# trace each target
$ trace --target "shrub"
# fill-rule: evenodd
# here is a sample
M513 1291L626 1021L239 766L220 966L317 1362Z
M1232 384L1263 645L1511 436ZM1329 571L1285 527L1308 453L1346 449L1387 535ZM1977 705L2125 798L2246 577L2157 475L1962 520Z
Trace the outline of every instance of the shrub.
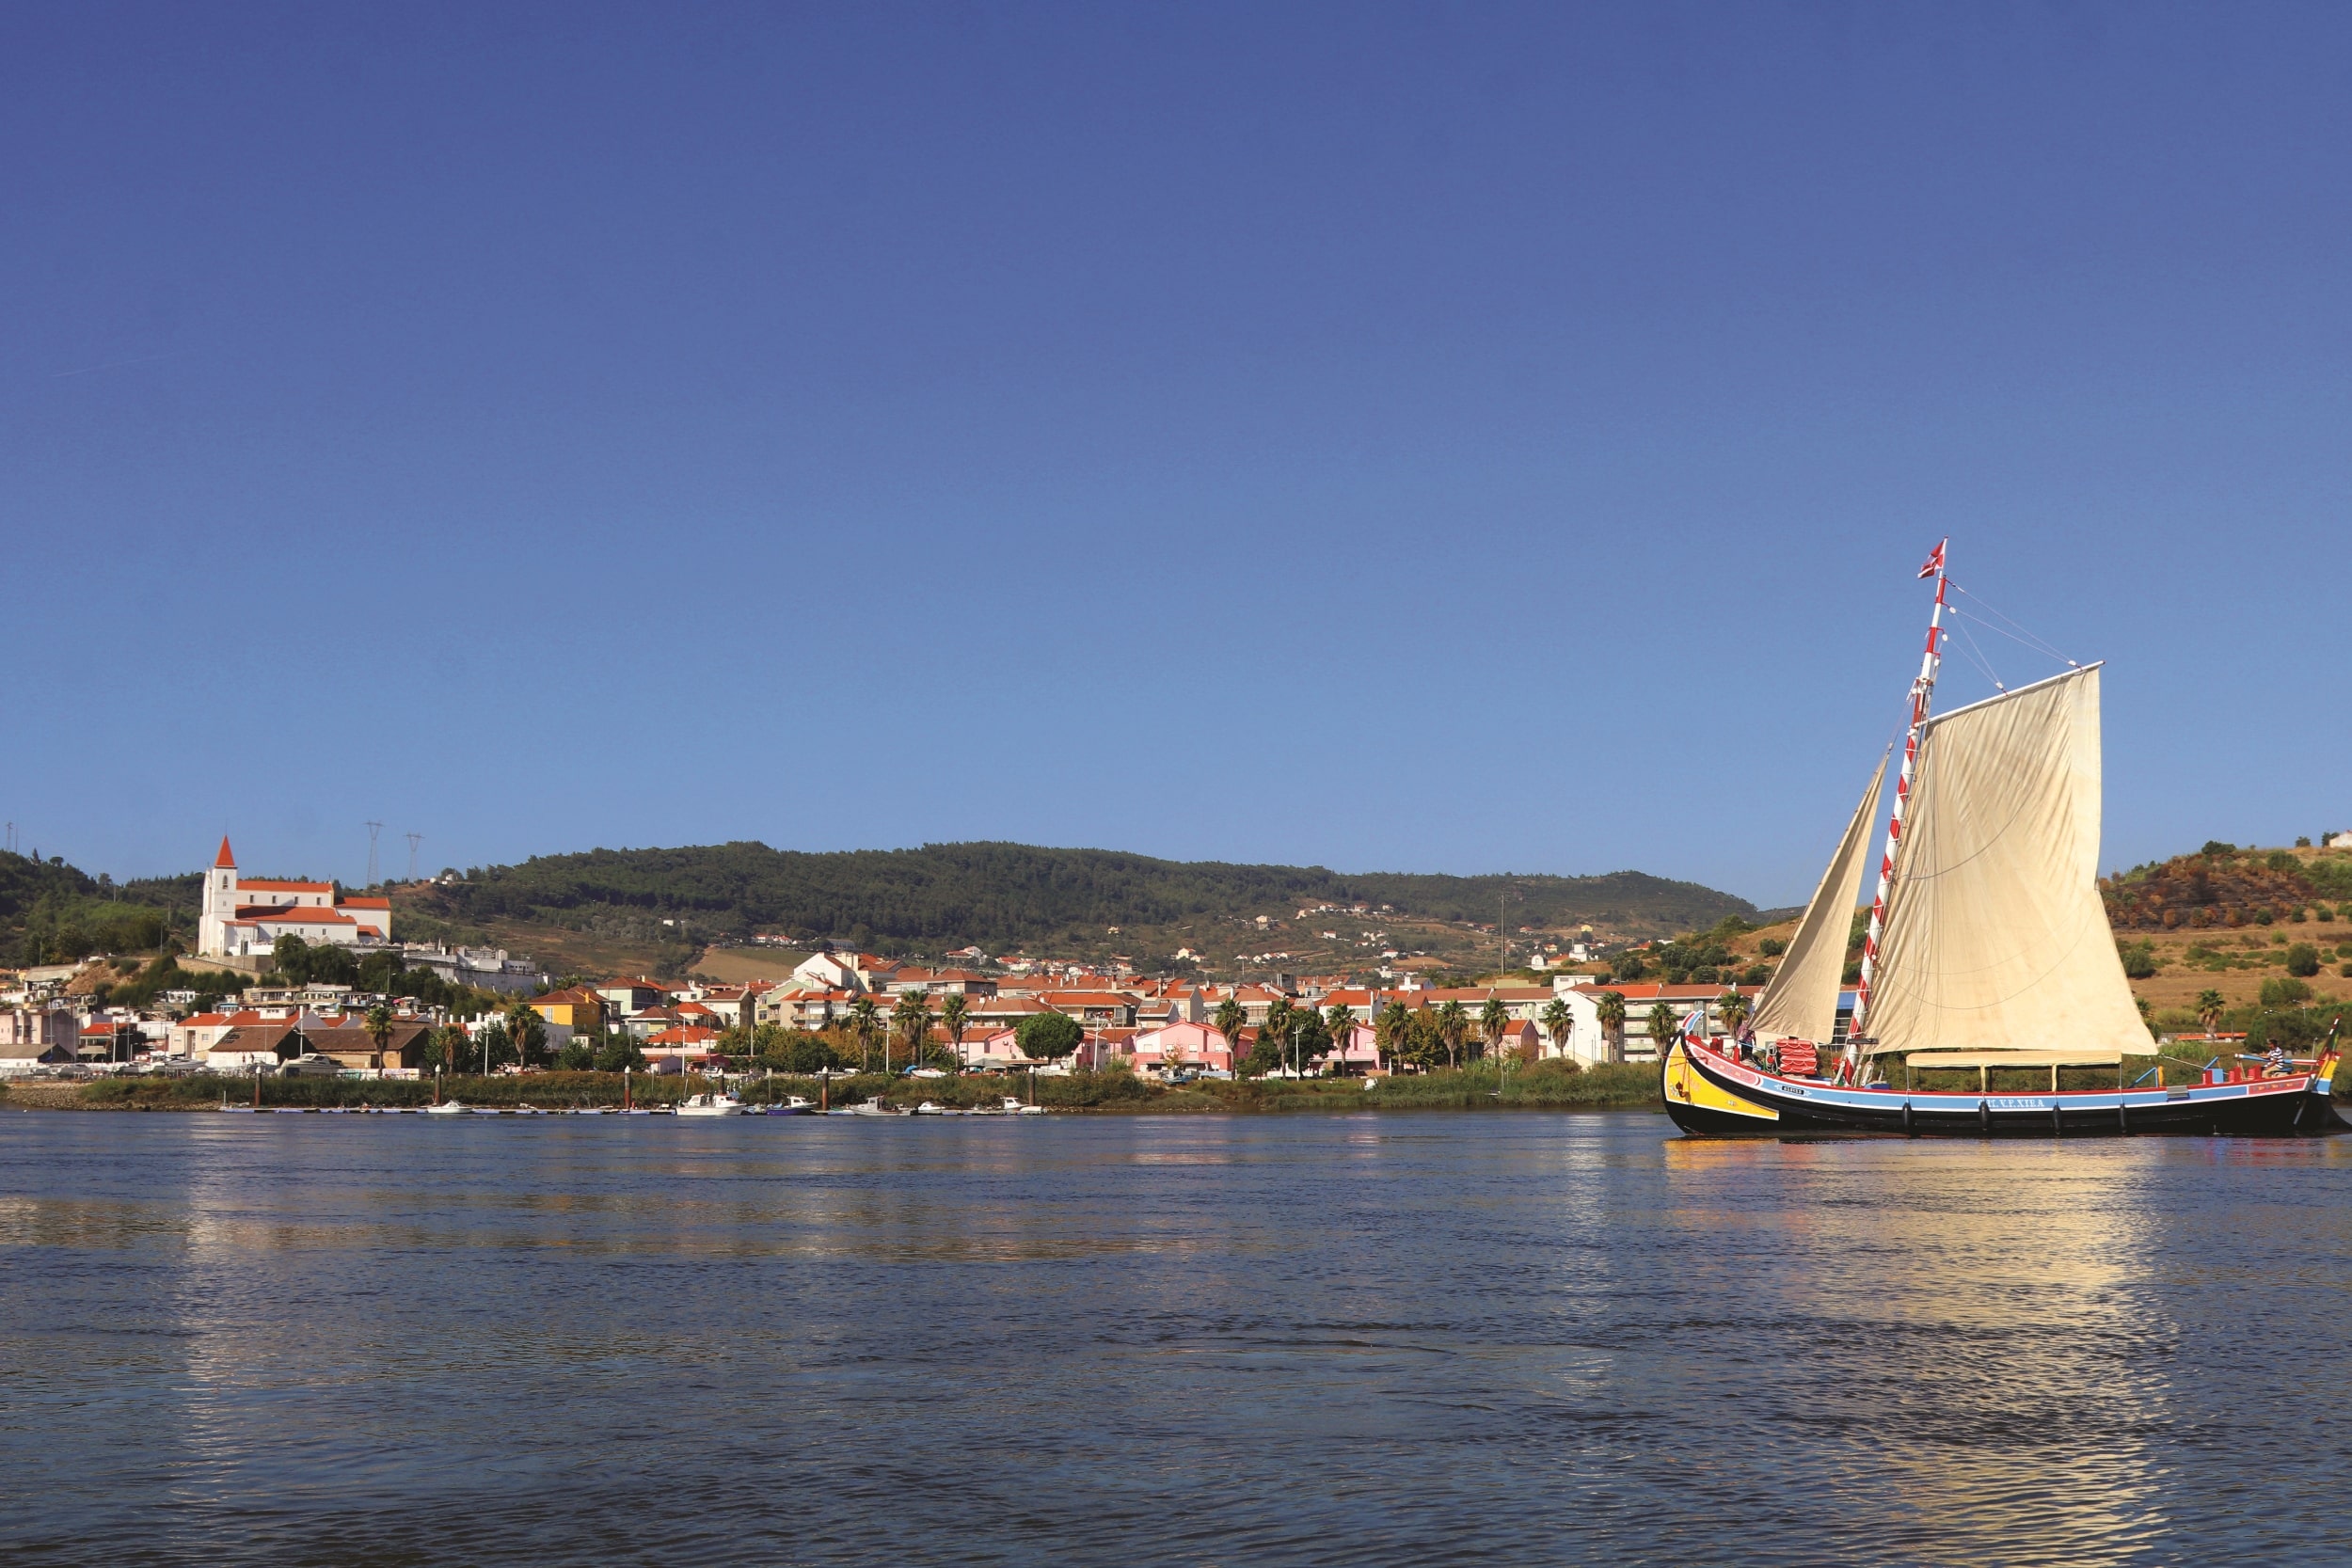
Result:
M1759 952L1766 957L1780 957L1787 951L1787 942L1778 938L1767 937L1760 940L1758 943Z
M2260 991L2260 1005L2266 1007L2296 1006L2309 1000L2312 993L2309 986L2300 979L2284 979L2276 978L2264 980Z
M2285 967L2290 975L2304 977L2317 975L2320 966L2317 949L2310 943L2296 943L2288 948L2285 959Z
M2309 912L2306 908L2298 906L2292 911L2289 916L2291 923L2299 924L2306 923L2309 917Z
M2127 977L2134 979L2146 979L2155 975L2158 967L2151 942L2143 942L2119 945L2119 956Z
M2275 916L2272 911L2267 907L2262 907L2255 911L2254 918L2260 924L2266 927L2274 923Z

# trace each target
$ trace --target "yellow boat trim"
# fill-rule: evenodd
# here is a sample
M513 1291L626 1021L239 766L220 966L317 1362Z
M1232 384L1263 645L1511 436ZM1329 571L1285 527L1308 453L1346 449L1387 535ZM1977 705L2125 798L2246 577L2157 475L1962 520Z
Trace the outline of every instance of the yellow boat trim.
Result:
M1703 1108L1766 1120L1779 1120L1778 1110L1744 1100L1728 1092L1706 1078L1692 1065L1683 1043L1677 1039L1671 1051L1665 1073L1665 1090L1671 1100Z

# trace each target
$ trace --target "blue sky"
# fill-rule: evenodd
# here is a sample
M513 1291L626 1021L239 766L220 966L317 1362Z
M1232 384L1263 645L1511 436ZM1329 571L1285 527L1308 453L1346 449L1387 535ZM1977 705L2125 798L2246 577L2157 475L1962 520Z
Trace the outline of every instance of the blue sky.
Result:
M252 869L358 878L373 817L397 871L417 831L428 870L579 848L752 839L813 849L988 838L1362 869L1661 872L1776 903L1803 898L1899 712L1927 612L1918 560L1948 532L1957 581L2076 658L2106 657L2107 863L2352 826L2338 647L2348 549L2352 12L2331 7L26 7L0 10L0 496L13 755L0 800L24 846L122 876L199 865L225 828ZM1979 633L2011 684L2054 666ZM1949 702L1991 689L1955 658Z

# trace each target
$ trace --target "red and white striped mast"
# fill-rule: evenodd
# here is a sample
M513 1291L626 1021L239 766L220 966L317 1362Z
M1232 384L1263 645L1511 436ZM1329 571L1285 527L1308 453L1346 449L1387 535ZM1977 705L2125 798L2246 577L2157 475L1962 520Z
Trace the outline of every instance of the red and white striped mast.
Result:
M1921 736L1940 666L1941 645L1940 624L1946 606L1946 566L1947 538L1940 542L1918 575L1935 578L1935 595L1921 669L1911 690L1911 712L1896 796L1865 940L1853 1014L1850 1022L1846 1059L1849 1067L1860 1068L1859 1039L1864 1037L1895 866L1915 775Z

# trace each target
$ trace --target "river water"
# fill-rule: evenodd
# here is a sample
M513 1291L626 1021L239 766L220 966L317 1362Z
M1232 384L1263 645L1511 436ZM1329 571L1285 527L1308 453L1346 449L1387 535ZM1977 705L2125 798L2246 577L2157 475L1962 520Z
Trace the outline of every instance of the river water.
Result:
M1652 1114L717 1120L0 1114L0 1559L9 1563L1546 1563L1582 1561L2149 1564L2352 1558L2342 1373L2352 1278L2352 1141L1690 1143Z

